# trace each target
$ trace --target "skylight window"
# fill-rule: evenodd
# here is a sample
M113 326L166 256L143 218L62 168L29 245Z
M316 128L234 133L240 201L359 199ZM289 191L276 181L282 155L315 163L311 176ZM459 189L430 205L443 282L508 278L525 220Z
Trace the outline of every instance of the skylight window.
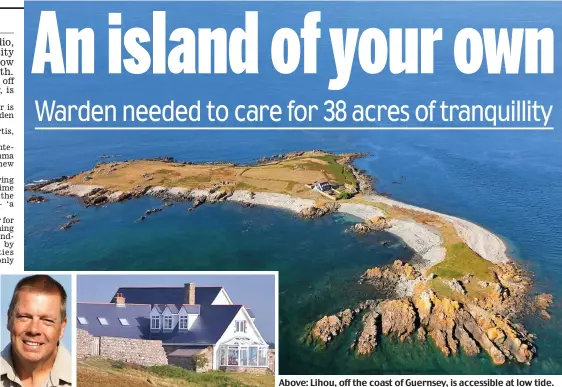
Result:
M78 317L78 320L81 325L87 325L88 323L87 319L84 317Z
M105 326L109 325L109 324L106 318L100 317L98 317L98 320L101 325Z
M127 319L125 318L119 318L120 323L124 326L128 326L130 325Z

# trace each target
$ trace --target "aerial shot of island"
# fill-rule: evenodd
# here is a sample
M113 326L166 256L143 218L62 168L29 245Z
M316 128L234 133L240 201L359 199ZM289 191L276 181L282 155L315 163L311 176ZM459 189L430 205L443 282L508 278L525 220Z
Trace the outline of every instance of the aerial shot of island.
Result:
M147 2L60 2L52 5L71 28L96 28L95 74L54 74L47 64L44 75L32 72L32 60L26 61L25 104L25 271L274 271L279 273L277 372L281 375L428 375L549 375L562 373L562 286L562 142L560 60L554 64L554 74L491 74L482 69L472 74L461 73L455 62L455 38L461 29L514 28L560 28L560 2L351 2L277 2L222 2L219 13L214 2L158 2L171 31L180 26L233 29L242 26L248 8L259 12L259 74L236 73L230 67L222 74L108 73L107 13L121 12L125 29L151 26L155 4ZM435 43L433 73L366 72L362 66L374 58L358 55L359 45L373 46L363 32L375 28L385 32L395 28L443 28L443 38ZM209 122L202 107L200 122L178 121L147 115L145 121L126 120L54 122L38 115L36 101L52 101L65 106L86 104L145 107L222 105L229 117ZM526 128L521 121L512 129L504 122L452 122L437 115L423 122L412 119L418 105L506 106L524 99L552 108L547 127ZM288 75L272 67L271 44L275 32L283 28L299 29L310 11L322 11L321 36L317 40L316 72L310 74L304 64L304 44L299 65ZM329 32L333 29L357 29L359 41L345 55L350 77L344 90L329 90L330 81L340 76ZM282 121L237 122L236 108L253 106L283 106ZM26 8L26 58L33 58L42 2L31 2ZM373 113L368 122L354 120L354 105L380 112L407 105L411 114L410 121ZM287 117L289 104L319 107L307 120ZM340 102L340 115L330 122L329 105ZM153 42L140 43L150 54ZM414 63L423 54L409 51Z
M373 267L357 275L358 284L373 288L373 293L384 295L379 298L369 298L312 322L303 329L301 341L320 350L328 346L348 329L357 331L349 350L351 356L371 356L380 342L380 334L402 341L414 338L420 342L431 341L446 356L462 352L469 357L486 352L493 364L500 365L512 361L530 365L536 355L535 336L514 320L522 314L536 313L547 319L551 318L548 309L554 300L551 294L534 294L530 291L533 283L528 273L507 256L505 243L491 232L469 221L403 203L377 193L372 185L372 178L352 164L365 154L335 154L319 150L294 152L262 158L255 165L238 165L231 163L201 163L183 162L170 158L111 161L111 155L101 155L103 159L92 170L28 185L26 190L38 193L28 197L28 203L40 203L49 199L44 194L77 197L87 207L101 207L150 195L161 200L160 206L146 210L135 222L150 222L150 217L178 203L190 202L189 211L205 205L227 201L238 203L245 207L261 206L276 207L292 211L302 218L314 219L335 213L347 214L361 220L349 227L348 232L363 234L386 232L400 238L414 253L409 263L398 260L381 267ZM73 217L60 228L65 231L81 221L79 217Z

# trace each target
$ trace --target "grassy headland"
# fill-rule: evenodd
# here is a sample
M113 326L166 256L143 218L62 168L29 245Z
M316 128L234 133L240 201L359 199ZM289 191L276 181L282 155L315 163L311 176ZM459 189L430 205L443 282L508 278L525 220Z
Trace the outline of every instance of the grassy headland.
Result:
M182 162L170 162L162 160L140 160L100 163L92 170L80 173L67 180L71 184L90 184L99 185L111 190L124 191L151 186L176 187L195 189L208 189L218 185L230 190L241 189L259 192L269 192L282 193L305 198L315 198L319 196L309 189L305 184L312 184L318 181L327 181L334 185L357 184L356 179L349 165L341 162L345 155L340 156L318 151L313 152L299 152L297 156L251 166L239 166L232 164L194 164Z

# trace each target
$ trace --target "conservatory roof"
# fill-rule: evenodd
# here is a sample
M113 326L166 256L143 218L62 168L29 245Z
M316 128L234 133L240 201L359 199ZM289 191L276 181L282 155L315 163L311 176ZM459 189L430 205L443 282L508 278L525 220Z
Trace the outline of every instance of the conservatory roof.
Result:
M246 345L249 346L268 346L261 343L248 338L242 337L235 337L225 342L220 344L221 345L244 346Z

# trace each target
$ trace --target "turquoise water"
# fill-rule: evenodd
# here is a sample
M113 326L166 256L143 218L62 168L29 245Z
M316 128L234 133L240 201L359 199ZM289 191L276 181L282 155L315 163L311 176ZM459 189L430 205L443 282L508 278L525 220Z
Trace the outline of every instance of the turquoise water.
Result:
M287 212L262 208L245 209L235 204L206 205L190 213L185 204L169 207L140 224L134 221L148 209L159 205L158 200L146 198L101 208L83 208L76 199L52 197L49 203L25 206L25 253L27 270L280 270L280 373L562 373L562 334L557 330L562 322L560 277L562 273L562 144L560 107L555 105L551 123L558 129L548 132L352 132L348 131L218 132L44 132L32 130L37 125L32 99L26 99L25 182L91 169L100 154L119 154L121 159L166 156L197 162L223 160L249 164L263 156L308 149L323 149L335 152L368 152L372 155L356 163L377 178L376 187L399 200L468 219L487 227L506 240L512 256L535 273L535 290L555 294L551 321L530 318L525 325L538 335L538 356L532 365L492 366L486 356L444 358L431 344L395 343L385 340L372 357L357 359L347 353L356 326L321 353L299 342L305 326L323 315L354 305L358 300L376 296L371 289L355 283L364 269L410 255L398 242L383 248L379 243L388 235L360 237L344 232L351 219L335 216L306 222ZM534 3L360 4L322 3L325 26L444 26L446 39L437 52L436 70L433 76L406 76L354 74L350 85L340 93L326 92L331 63L321 63L318 76L281 76L265 69L258 77L220 77L178 78L171 76L77 76L27 76L26 96L72 101L94 98L103 102L154 103L171 99L218 98L226 103L241 102L283 103L295 97L306 103L345 97L350 103L421 103L433 98L466 103L508 103L515 98L527 98L555 104L562 100L561 61L555 61L555 76L516 76L494 77L479 73L469 77L460 74L452 64L452 36L459 27L551 26L560 33L560 4ZM293 3L289 6L264 5L259 25L269 29L287 25L300 28L303 14L319 4ZM78 24L97 20L105 29L107 12L88 4L69 7L59 20ZM33 50L38 3L26 4L26 58ZM158 3L169 10L170 23L200 22L179 3ZM103 5L113 9L128 10L127 17L155 7L151 3ZM209 13L228 24L229 15L241 12L231 3ZM68 213L76 213L81 222L65 232L58 230ZM210 6L199 2L188 7L198 10ZM95 57L103 67L103 54Z
M561 233L560 207L562 166L555 156L562 144L559 132L549 133L370 133L260 133L250 137L229 133L190 133L183 142L162 135L158 147L149 151L199 161L210 159L211 153L198 151L202 144L224 135L229 144L244 144L246 158L229 146L216 147L217 159L232 159L239 162L249 162L261 155L307 148L323 148L333 151L370 151L373 155L357 163L376 177L378 189L391 193L395 198L469 219L488 227L508 241L512 256L535 273L536 290L554 293L556 302L552 309L552 320L529 319L525 325L538 335L538 356L531 367L520 365L493 367L485 355L473 358L461 356L445 358L430 344L383 342L373 357L357 359L347 353L355 331L351 330L325 351L318 351L299 342L306 325L322 316L356 304L360 300L376 296L371 289L357 284L357 278L366 268L409 257L411 252L393 241L392 248L380 246L382 240L391 239L389 235L360 237L344 232L352 219L340 216L331 216L315 220L303 220L286 211L263 208L245 208L233 203L205 205L189 213L187 204L176 204L140 223L134 221L147 210L161 204L157 199L147 198L96 208L85 208L74 198L54 197L46 204L26 205L26 267L33 270L280 270L280 368L283 373L558 373L562 371L559 347L562 339L556 327L561 318L559 277L562 271L559 240ZM80 169L96 162L96 155L105 152L105 144L92 143L86 156L75 157ZM65 232L58 230L68 213L76 213L82 222ZM145 149L132 150L120 147L124 158L137 157ZM72 168L62 162L68 154L59 156L61 173L68 173ZM46 176L40 170L29 180Z

